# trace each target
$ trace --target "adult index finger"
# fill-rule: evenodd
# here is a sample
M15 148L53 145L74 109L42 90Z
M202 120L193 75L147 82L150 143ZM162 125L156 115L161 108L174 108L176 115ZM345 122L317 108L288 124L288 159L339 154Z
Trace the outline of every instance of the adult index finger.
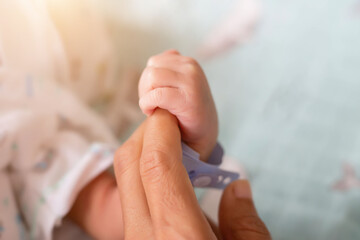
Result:
M152 116L147 119L147 124L144 133L143 147L140 162L140 173L148 203L152 221L154 227L155 235L160 238L168 236L177 236L186 239L216 239L199 206L188 176L186 171L182 163L181 136L176 118L167 111L162 109L157 109Z
M124 231L125 239L150 239L153 234L151 220L146 198L139 171L139 160L141 155L143 135L145 127L143 123L135 132L117 151L114 158L114 170L116 178L123 213Z

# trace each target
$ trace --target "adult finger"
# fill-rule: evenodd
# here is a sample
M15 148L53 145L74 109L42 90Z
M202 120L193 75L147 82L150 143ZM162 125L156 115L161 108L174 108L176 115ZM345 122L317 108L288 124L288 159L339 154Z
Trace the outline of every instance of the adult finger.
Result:
M143 149L140 164L140 172L142 179L156 236L160 238L167 236L171 236L175 239L181 237L185 239L214 239L215 237L199 206L188 176L182 162L181 138L178 126L177 119L167 111L162 109L157 109L147 120L147 126L144 133Z
M156 108L160 108L167 109L171 113L175 115L179 113L179 112L183 112L184 107L186 107L186 97L185 93L181 90L177 88L163 87L165 88L157 88L149 92L139 99L139 105L142 111L147 115L151 115Z
M267 240L271 239L270 233L258 215L255 208L252 198L251 190L248 181L244 180L239 180L230 184L224 191L221 201L219 211L219 225L221 233L224 239L245 240Z
M209 217L204 213L206 218L207 218L207 222L208 221L210 226L216 237L216 239L221 240L222 240L222 238L217 224Z
M152 233L153 235L150 214L147 204L146 198L139 171L139 160L141 155L144 127L143 123L136 131L116 152L114 159L114 170L118 188L120 195L120 200L123 212L124 232L125 239L151 239Z

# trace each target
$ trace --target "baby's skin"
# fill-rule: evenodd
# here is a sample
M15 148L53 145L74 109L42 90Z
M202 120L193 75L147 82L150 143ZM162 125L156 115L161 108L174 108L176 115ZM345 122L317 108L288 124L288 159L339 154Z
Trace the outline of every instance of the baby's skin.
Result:
M216 143L218 132L218 120L215 106L207 80L204 73L199 65L194 59L180 55L176 50L170 50L152 57L148 60L147 65L142 74L139 84L139 104L141 109L146 115L150 116L156 108L161 108L166 110L175 115L178 121L181 132L181 137L183 141L199 153L201 160L206 161L210 155ZM105 172L97 177L82 190L78 196L68 216L77 223L87 232L96 239L123 239L122 213L118 190L115 179L113 176Z
M181 131L183 141L200 153L201 159L205 161L209 156L216 143L218 132L218 121L215 106L206 77L200 66L194 59L180 55L176 50L170 50L152 57L148 61L147 66L143 72L139 84L139 106L146 115L151 115L154 110L158 107L167 110L177 117Z

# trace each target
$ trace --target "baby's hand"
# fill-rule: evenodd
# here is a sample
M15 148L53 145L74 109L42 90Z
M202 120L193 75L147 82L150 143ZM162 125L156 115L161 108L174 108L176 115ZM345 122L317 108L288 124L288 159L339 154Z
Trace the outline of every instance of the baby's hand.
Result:
M213 148L215 146L218 133L218 123L216 109L206 77L198 63L194 59L180 55L176 50L170 50L152 57L148 61L147 66L143 72L139 84L139 106L146 115L151 115L157 107L167 110L178 118L183 141L195 150L199 152L202 160L206 160L210 155Z

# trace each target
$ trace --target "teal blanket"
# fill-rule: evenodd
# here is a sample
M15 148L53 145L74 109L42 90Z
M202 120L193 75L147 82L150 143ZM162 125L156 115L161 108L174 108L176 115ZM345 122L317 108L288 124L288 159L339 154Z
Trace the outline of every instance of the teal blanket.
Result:
M224 144L228 154L235 157L244 164L248 171L259 213L269 227L274 239L292 240L309 239L338 240L349 240L360 239L360 33L360 2L355 0L314 0L291 1L274 0L264 2L264 15L254 39L246 45L210 62L205 63L205 70L209 77L219 112L221 127L220 141Z

